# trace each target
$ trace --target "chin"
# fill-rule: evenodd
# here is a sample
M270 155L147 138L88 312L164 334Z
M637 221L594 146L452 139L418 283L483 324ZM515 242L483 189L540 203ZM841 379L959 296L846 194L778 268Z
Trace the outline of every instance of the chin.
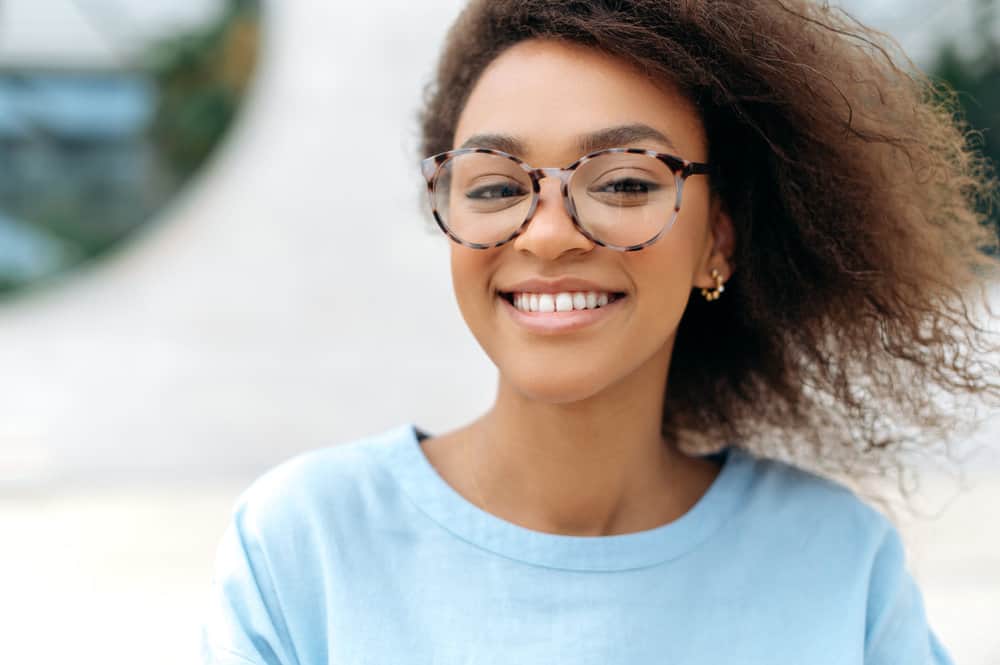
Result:
M566 404L583 401L600 393L619 377L601 376L593 370L582 372L577 368L559 368L545 365L529 368L521 367L500 370L502 380L521 394L532 400L552 404Z

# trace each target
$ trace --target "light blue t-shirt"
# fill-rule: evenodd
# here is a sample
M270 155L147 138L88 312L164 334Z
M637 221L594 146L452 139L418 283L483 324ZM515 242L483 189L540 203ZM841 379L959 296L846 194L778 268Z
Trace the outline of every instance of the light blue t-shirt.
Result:
M646 531L597 537L559 535L529 530L483 511L448 485L424 455L421 430L408 423L375 435L298 455L260 476L239 498L221 542L202 636L203 663L233 665L417 665L566 664L581 665L951 665L951 660L928 625L920 591L906 568L901 540L893 525L842 485L732 446L717 454L722 470L702 498L678 520Z

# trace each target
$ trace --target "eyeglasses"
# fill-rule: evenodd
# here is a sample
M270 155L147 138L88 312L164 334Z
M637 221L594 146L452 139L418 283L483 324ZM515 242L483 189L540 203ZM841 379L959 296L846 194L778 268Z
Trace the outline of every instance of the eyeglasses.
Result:
M689 161L673 155L635 148L612 148L589 153L566 168L534 168L515 156L498 150L479 148L462 148L441 153L421 160L422 172L426 179L431 209L438 226L455 242L470 248L487 249L505 244L524 231L537 208L541 178L552 177L560 179L564 206L575 227L594 243L619 251L635 251L650 245L671 228L680 209L684 181L689 175L710 174L709 164Z

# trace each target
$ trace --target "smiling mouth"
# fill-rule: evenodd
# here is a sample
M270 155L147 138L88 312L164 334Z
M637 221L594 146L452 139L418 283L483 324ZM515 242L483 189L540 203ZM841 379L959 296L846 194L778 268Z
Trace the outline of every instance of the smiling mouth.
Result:
M586 309L600 309L601 307L605 307L616 301L626 297L625 293L621 291L616 291L614 292L608 292L608 301L606 305L598 305L593 308L589 307ZM514 293L505 291L497 291L497 295L504 299L513 306L514 304ZM580 311L575 306L572 311ZM550 295L554 296L557 294L551 293Z

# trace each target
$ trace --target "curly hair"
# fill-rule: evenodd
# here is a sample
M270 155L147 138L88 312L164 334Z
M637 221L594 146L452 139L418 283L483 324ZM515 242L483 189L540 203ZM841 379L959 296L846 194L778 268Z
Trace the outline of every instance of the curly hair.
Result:
M729 210L735 228L734 275L719 302L691 298L677 331L663 416L663 432L687 451L717 450L726 439L755 452L847 478L896 476L905 494L912 453L949 453L951 437L973 431L972 396L994 405L1000 402L1000 369L989 360L999 350L982 315L993 316L984 282L998 274L997 233L985 222L997 192L989 164L976 149L976 137L956 112L955 94L920 71L888 35L864 26L843 11L803 0L472 0L452 26L420 116L424 156L451 149L458 118L482 70L507 47L526 39L558 39L597 49L636 65L652 80L676 86L695 102L708 135L709 161L718 167L711 186Z

